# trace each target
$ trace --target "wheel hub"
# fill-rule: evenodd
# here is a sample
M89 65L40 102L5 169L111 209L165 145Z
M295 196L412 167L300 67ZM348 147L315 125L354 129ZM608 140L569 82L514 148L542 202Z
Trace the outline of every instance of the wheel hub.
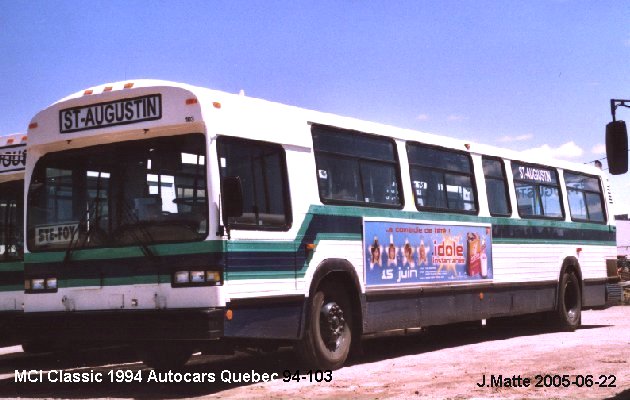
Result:
M572 287L567 284L565 287L565 296L564 300L565 308L567 311L567 315L569 319L574 320L577 318L579 303L578 295L575 292Z
M321 328L322 337L329 347L336 348L345 329L345 321L342 308L335 302L330 302L322 306L321 311L321 318L322 324Z

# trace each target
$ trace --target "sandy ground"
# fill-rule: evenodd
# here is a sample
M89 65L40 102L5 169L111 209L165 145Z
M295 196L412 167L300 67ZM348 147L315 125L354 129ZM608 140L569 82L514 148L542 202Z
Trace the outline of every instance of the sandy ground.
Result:
M605 398L630 399L630 307L617 306L602 310L584 311L582 328L572 333L558 332L537 326L533 321L504 321L481 328L453 327L426 332L412 336L372 339L364 342L364 354L353 359L348 366L330 373L314 373L309 376L304 369L300 380L284 381L285 371L292 376L299 367L290 351L251 355L240 353L233 357L194 356L184 369L170 374L156 375L135 360L135 356L125 349L112 349L66 354L25 355L18 346L0 349L0 396L36 398L50 397L73 398L235 398L260 399L293 398L325 399L330 398L400 399L445 398L458 399L481 398ZM229 379L241 381L256 374L262 379L265 375L279 374L270 382L225 382ZM52 382L65 376L94 380L100 374L101 382ZM16 382L16 371L31 371L31 382ZM492 378L497 382L500 374L503 387L489 387ZM206 382L175 382L183 379L202 380ZM118 377L129 382L115 382ZM525 387L526 379L530 380L530 387ZM479 386L485 377L486 385Z

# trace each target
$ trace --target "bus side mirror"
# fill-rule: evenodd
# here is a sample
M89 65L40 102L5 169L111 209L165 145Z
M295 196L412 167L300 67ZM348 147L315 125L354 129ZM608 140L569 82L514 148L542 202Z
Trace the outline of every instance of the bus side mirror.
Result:
M626 125L624 121L613 121L606 125L606 149L609 171L613 175L618 175L626 173L628 170L628 141Z
M241 217L243 214L243 195L240 177L236 176L229 176L222 179L221 188L222 214L224 224L227 224L229 218Z

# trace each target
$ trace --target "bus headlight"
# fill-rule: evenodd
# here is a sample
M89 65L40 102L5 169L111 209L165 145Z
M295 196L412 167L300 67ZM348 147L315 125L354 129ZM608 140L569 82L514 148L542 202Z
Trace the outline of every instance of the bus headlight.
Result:
M55 278L50 278L46 279L46 289L52 290L56 290L57 288L57 279Z
M190 279L191 283L201 283L205 282L205 271L190 271Z
M37 291L38 290L44 290L46 289L45 284L45 279L40 279L42 278L38 279L32 279L31 282L31 290Z
M190 280L189 271L177 271L176 273L175 271L173 283L180 284L185 284L190 282Z
M200 286L206 286L219 285L222 283L221 278L221 272L216 270L183 270L175 271L172 276L172 286L175 287Z
M24 285L25 291L30 293L45 292L52 292L57 291L58 285L57 278L51 277L49 278L35 278L25 279Z
M221 281L221 276L219 272L217 271L206 271L206 281L216 283Z

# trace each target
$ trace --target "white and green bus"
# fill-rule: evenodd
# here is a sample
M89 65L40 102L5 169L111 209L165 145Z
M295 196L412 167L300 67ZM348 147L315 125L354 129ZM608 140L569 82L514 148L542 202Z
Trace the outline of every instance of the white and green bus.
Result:
M6 344L19 342L22 331L21 321L24 291L23 290L24 277L23 272L24 242L23 238L24 228L24 175L26 151L26 134L13 134L0 137L0 343Z
M142 80L101 85L66 97L35 115L28 132L25 280L25 313L30 341L115 341L137 345L149 367L183 365L193 351L222 352L243 346L267 348L291 344L309 364L322 368L339 368L363 336L386 331L533 313L551 313L561 328L572 330L580 325L582 308L605 304L606 260L616 258L614 220L609 216L610 198L598 168L534 158L515 152L188 85L162 81Z

